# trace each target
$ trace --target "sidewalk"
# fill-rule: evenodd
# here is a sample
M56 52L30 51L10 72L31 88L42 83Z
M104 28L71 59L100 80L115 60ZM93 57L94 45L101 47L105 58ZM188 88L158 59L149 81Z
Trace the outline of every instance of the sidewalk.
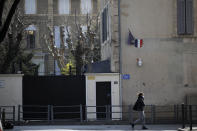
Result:
M62 126L64 125L59 126L53 125L47 125L45 126L15 126L14 129L10 130L4 130L7 131L77 131L81 130L86 131L96 131L100 130L107 131L125 131L132 130L131 126L129 125L70 125ZM147 126L149 129L149 131L157 131L155 130L162 131L176 131L182 126L180 125L147 125ZM135 128L135 130L141 130L141 125L136 125ZM194 129L197 130L197 126L195 125Z

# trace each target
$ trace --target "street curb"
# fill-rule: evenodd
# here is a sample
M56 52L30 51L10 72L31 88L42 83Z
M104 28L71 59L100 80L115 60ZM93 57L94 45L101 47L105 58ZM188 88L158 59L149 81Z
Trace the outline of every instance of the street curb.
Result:
M186 127L187 128L178 128L178 131L190 131L190 128Z
M189 127L185 127L187 128L178 128L178 131L191 131ZM193 127L192 131L197 131L197 128L194 129Z

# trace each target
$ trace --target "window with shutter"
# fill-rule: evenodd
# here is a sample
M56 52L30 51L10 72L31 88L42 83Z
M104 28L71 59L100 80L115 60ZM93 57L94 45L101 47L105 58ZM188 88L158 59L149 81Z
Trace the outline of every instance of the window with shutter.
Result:
M193 27L194 29L193 24L193 0L177 0L177 33L180 35L192 35L193 33Z
M109 15L109 11L108 6L106 6L103 11L102 14L102 42L104 42L109 39L110 31L110 26Z
M36 14L36 0L25 0L25 14Z
M61 46L66 48L67 50L68 48L68 43L67 42L68 34L70 31L70 27L62 26L64 27L59 28L61 29L60 33L62 37L61 39L62 43ZM68 32L67 30L68 28Z
M186 33L189 34L193 34L194 28L193 23L194 25L193 20L193 0L186 0Z
M35 47L35 35L36 27L33 25L31 25L26 28L27 36L27 48L32 49L36 48Z
M105 23L104 26L104 41L107 40L107 31L108 33L107 28L107 14L108 16L107 12L107 8L106 7L104 13L105 11L104 16L105 20L104 18L105 21L103 22Z
M102 42L104 42L104 23L105 25L104 21L105 17L104 16L104 10L102 13Z
M59 43L61 43L60 34L60 27L58 26L54 26L54 30L55 42L55 46L58 48L60 48L61 44Z
M81 0L81 13L84 14L90 14L92 10L92 4L91 0Z
M35 31L27 31L27 48L34 49L35 47Z
M59 14L69 14L70 12L70 0L59 0L58 4L59 10Z
M177 30L179 35L184 34L185 34L185 0L177 0Z

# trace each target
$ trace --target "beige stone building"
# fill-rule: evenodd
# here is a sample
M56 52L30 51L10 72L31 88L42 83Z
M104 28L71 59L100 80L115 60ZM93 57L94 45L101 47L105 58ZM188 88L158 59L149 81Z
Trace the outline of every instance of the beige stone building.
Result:
M58 48L62 48L62 46L66 46L67 48L67 43L62 43L60 40L60 26L69 26L70 31L71 30L76 30L75 22L74 21L76 15L77 22L81 24L84 30L86 27L86 19L87 13L90 15L96 16L97 15L98 7L97 0L22 0L20 4L20 8L22 8L22 11L24 15L24 21L29 25L26 29L27 35L24 40L24 44L26 47L26 51L34 53L34 57L32 61L35 63L40 65L39 70L39 75L49 75L53 74L60 75L60 70L55 59L48 53L46 45L44 44L45 40L44 41L43 36L44 34L48 35L49 33L48 26L52 28L54 33L55 39L55 43Z
M120 72L121 76L120 81L120 98L121 104L126 105L133 104L136 99L136 94L139 92L145 92L145 102L149 105L167 105L180 104L184 102L194 104L197 96L197 19L197 0L100 0L101 14L101 48L102 60L110 60L112 72ZM134 44L128 43L129 31L130 30L135 39L143 39L143 46L140 48L136 48ZM137 62L141 59L140 63Z

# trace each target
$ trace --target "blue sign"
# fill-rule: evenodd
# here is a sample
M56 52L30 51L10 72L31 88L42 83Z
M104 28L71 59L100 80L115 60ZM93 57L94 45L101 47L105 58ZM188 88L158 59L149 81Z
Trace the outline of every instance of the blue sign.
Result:
M131 79L130 78L130 74L123 74L122 77L122 79L127 80Z

